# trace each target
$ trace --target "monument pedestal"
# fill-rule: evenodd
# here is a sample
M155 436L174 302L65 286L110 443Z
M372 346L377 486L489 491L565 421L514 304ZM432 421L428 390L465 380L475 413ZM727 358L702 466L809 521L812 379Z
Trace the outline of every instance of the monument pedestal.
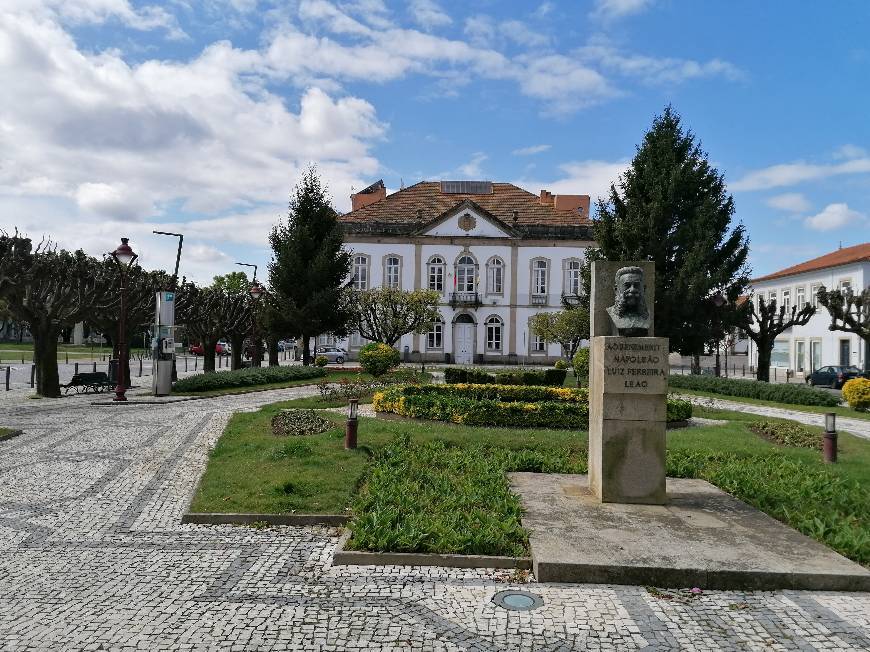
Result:
M667 502L665 485L666 467L666 405L668 362L668 338L597 336L592 339L590 382L589 473L590 489L601 502L662 505Z

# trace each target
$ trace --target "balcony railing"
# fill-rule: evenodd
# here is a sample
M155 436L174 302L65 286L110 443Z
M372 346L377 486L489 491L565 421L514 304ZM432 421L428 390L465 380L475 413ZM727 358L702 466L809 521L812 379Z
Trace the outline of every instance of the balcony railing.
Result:
M548 295L542 294L533 294L530 298L530 304L533 305L544 306L548 304L549 299Z
M468 306L477 307L482 305L479 294L476 292L451 292L450 303L451 307L455 308L458 306Z

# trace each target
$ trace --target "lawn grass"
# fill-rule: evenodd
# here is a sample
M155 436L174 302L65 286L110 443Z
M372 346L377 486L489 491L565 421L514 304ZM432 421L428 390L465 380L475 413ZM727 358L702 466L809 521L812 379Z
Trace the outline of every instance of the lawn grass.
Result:
M270 417L285 407L318 407L316 397L267 405L257 412L234 414L212 454L190 511L278 513L345 513L354 515L352 544L360 548L496 554L517 554L526 543L514 504L492 486L495 470L586 473L587 433L561 430L488 428L433 422L360 418L358 450L343 450L343 414L326 413L337 427L320 435L282 440L270 434ZM862 563L870 563L870 442L842 433L839 440L840 460L837 465L823 465L819 451L775 445L749 431L747 424L765 417L698 407L697 416L729 420L722 425L668 431L668 475L674 477L700 477ZM440 502L433 498L433 485L454 493ZM476 508L480 518L466 518ZM491 487L477 495L474 488Z
M329 370L328 376L302 379L257 385L199 391L177 392L173 391L174 396L192 396L211 397L274 389L278 389L317 384L324 381L338 381L344 378L351 379L372 380L371 375L354 371Z
M870 412L860 412L844 406L829 407L821 406L811 406L788 404L752 398L736 397L695 390L678 388L671 391L680 394L698 396L729 401L756 405L773 407L790 410L821 414L832 412L840 416L857 419L870 420Z

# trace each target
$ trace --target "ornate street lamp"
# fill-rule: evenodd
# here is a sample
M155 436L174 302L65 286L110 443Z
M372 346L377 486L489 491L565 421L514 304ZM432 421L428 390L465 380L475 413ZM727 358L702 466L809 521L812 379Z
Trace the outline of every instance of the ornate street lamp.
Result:
M120 276L120 307L118 341L118 361L116 395L113 401L126 401L126 389L125 362L127 358L126 327L125 329L127 281L129 271L138 257L129 245L128 238L121 238L121 244L110 254L118 267Z
M728 302L721 292L717 291L711 299L715 309L714 314L715 318L714 323L714 331L716 339L715 366L715 376L719 377L721 373L720 358L720 337L719 333L720 321L720 309Z

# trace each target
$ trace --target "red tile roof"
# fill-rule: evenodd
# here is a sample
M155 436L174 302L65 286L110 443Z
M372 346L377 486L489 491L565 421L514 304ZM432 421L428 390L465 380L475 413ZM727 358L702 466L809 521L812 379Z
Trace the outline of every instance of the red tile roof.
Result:
M552 204L542 204L539 197L509 183L492 183L492 194L441 193L441 182L427 182L423 181L396 192L381 200L340 216L339 221L349 224L370 222L374 223L412 225L419 228L469 199L507 225L528 226L591 226L591 221L586 213L582 215L576 210L556 210ZM517 214L517 221L513 222L514 210Z
M752 280L752 282L766 281L808 272L831 268L858 262L870 262L870 242L848 247L842 248L806 262Z

